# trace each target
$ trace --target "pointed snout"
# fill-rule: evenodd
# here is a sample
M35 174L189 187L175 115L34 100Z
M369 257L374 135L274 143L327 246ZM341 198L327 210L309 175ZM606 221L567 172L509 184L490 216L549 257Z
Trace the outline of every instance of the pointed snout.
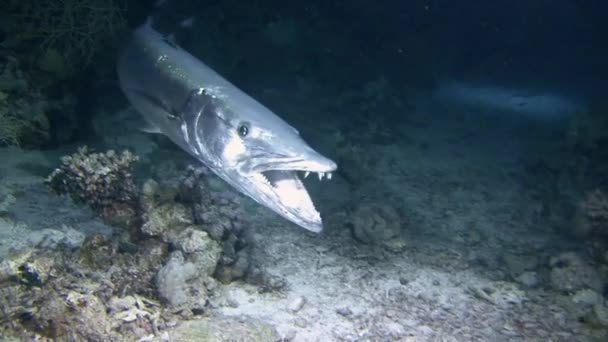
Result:
M298 156L299 160L289 165L302 171L323 172L334 172L337 168L337 164L332 160L322 155L316 151L309 147L305 152Z
M311 166L312 170L319 172L334 172L337 168L337 164L332 160L311 149L311 151L309 155L306 159Z

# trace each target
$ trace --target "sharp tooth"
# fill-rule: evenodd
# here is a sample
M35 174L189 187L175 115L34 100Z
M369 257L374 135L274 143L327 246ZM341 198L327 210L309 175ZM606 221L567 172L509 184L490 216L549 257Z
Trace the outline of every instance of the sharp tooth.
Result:
M331 180L332 178L332 173L328 173L327 176L328 180Z
M323 179L324 173L320 172L318 174L318 179L321 180Z
M304 178L306 178L310 175L310 171L306 171L304 175Z

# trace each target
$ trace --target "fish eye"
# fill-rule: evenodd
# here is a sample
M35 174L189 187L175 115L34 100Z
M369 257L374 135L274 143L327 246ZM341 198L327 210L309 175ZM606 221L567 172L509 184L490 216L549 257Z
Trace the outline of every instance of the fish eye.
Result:
M238 127L238 132L241 137L246 137L249 133L250 128L248 123L241 123Z

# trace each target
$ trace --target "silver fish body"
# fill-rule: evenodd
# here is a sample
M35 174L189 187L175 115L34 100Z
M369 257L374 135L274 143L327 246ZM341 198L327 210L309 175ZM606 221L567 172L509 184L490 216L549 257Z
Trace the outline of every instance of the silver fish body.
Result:
M246 94L196 58L153 29L149 23L134 31L132 39L121 54L117 67L121 88L132 105L156 131L165 135L176 144L207 166L216 174L235 188L294 223L313 232L320 232L323 227L322 220L297 172L313 172L330 177L337 168L335 163L314 150L300 137L298 131L256 100Z

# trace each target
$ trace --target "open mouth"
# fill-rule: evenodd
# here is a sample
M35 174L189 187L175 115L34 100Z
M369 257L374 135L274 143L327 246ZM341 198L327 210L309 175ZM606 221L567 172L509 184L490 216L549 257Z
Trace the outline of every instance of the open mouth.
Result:
M312 173L316 173L319 180L328 179L332 179L332 174L330 173L295 170L268 170L260 172L253 173L255 179L267 185L271 190L280 207L278 209L291 218L301 222L295 222L301 225L303 224L320 225L321 221L320 213L316 208L309 194L302 181L301 177L306 178Z

